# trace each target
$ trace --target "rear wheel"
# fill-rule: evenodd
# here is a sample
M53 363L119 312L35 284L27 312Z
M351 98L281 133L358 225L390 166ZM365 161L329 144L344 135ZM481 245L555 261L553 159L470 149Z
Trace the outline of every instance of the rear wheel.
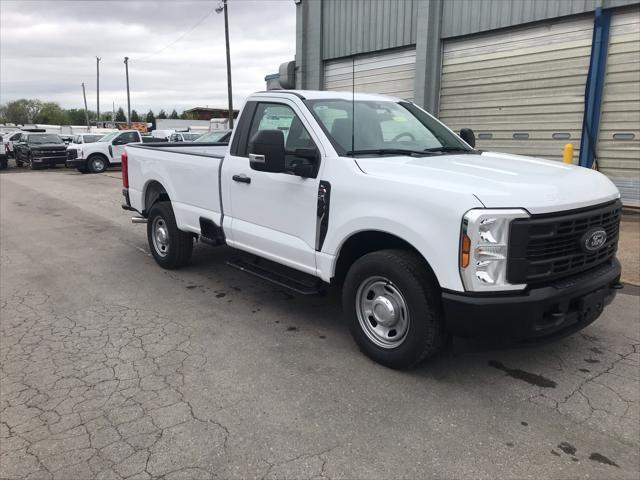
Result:
M162 267L168 269L176 269L184 266L188 263L192 253L193 247L193 236L189 233L181 231L177 227L173 211L170 202L162 201L154 204L151 209L148 217L147 228L148 243L152 254L157 263Z
M104 156L100 155L94 155L89 158L87 164L88 168L91 173L103 173L106 169L108 165L108 162Z
M445 343L445 333L443 325L443 316L439 296L439 287L428 271L426 266L419 256L411 252L400 250L381 250L366 255L357 260L349 270L343 288L343 306L352 335L362 351L376 362L392 368L409 368L440 351Z

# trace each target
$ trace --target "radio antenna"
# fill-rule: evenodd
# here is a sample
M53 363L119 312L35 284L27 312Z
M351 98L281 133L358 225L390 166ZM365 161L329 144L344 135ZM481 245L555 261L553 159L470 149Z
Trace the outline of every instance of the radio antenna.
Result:
M351 151L354 152L355 148L354 143L355 145L354 137L355 139L355 55L352 58L352 124L351 141L352 145Z

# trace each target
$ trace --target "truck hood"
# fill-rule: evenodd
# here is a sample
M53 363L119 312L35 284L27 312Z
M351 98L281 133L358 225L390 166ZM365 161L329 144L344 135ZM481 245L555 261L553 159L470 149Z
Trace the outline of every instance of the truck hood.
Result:
M619 198L619 191L607 177L593 170L554 161L516 155L491 152L484 152L479 155L438 155L422 157L396 156L354 159L364 173L395 181L421 185L436 190L456 191L462 194L472 194L488 208L524 208L532 214L545 213L587 207Z

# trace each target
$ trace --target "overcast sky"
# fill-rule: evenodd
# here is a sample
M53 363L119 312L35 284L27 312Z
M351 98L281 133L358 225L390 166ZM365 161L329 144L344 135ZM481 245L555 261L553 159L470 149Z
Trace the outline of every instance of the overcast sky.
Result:
M219 0L183 1L23 1L0 0L0 103L21 98L38 98L44 101L54 101L66 108L82 108L81 82L85 82L89 109L96 108L96 55L100 57L100 111L111 111L112 101L126 110L126 88L123 56L129 56L131 107L139 112L163 108L169 112L175 107L178 111L196 106L225 107L227 103L226 68L223 15L214 12ZM265 88L264 75L276 72L280 63L294 59L295 50L295 5L293 0L228 0L234 105L237 109L248 93Z

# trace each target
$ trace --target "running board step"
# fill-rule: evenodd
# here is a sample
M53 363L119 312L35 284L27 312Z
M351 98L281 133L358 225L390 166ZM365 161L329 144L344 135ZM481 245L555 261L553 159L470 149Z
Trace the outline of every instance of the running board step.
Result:
M303 295L312 295L321 294L325 291L323 282L315 277L279 264L257 257L250 261L243 259L237 258L227 261L227 265L260 278L278 286L283 287Z

